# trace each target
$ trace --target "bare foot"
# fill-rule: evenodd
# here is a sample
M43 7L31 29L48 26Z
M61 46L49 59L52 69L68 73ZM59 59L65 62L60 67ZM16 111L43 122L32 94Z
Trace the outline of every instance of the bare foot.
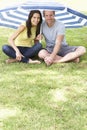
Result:
M81 59L77 58L72 61L75 63L79 63L81 61L79 60Z
M29 59L29 63L32 64L39 64L42 63L38 60L33 60Z
M7 64L17 62L17 60L15 59L7 59L6 62Z

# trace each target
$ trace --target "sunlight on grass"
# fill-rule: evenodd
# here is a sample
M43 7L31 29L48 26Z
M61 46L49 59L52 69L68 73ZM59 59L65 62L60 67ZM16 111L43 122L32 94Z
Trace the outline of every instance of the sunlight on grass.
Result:
M19 114L20 112L20 110L16 108L13 109L9 108L2 108L1 106L0 111L0 130L3 130L3 125L4 127L3 121L9 118L9 117L13 117Z
M5 106L0 106L0 130L86 130L87 128L87 94L86 96L87 88L87 53L83 56L81 58L81 62L78 64L71 63L61 64L57 64L47 67L43 62L39 65L34 65L19 63L9 64L5 64L5 62L4 61L8 58L4 54L1 49L3 44L7 43L7 39L13 31L13 30L10 29L0 28L0 41L1 45L0 52L0 104L4 105ZM87 49L87 27L83 28L75 29L67 29L67 41L72 45L84 45Z
M77 89L79 88L74 88L77 93L85 93L85 89L83 88L81 88Z
M61 101L67 101L67 99L65 95L65 91L63 90L55 89L57 90L52 90L49 92L52 96L52 100L56 102Z
M13 109L5 108L0 108L0 120L2 120L10 117L15 116L21 112L17 109Z

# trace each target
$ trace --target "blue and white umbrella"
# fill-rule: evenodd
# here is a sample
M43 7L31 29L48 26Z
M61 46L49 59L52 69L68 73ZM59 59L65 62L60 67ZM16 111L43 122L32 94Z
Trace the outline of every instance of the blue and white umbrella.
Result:
M38 9L42 12L44 10L54 10L56 11L56 15L55 18L62 21L65 25L66 28L76 28L80 27L87 26L87 16L81 13L70 8L58 3L59 2L55 2L49 1L51 2L47 1L49 2L43 1L45 2L41 1L39 2L31 1L27 1L27 2L17 5L9 7L4 8L0 10L0 26L2 26L16 29L22 22L26 21L30 10Z

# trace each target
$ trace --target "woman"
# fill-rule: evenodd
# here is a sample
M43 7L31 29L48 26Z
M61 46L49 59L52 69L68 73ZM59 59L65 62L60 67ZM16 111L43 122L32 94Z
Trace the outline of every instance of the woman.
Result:
M30 59L37 55L39 51L40 51L42 47L41 43L39 43L39 39L40 40L37 36L40 32L40 26L42 22L42 18L41 14L39 10L31 10L29 14L28 19L25 23L21 24L19 28L16 31L9 39L8 41L10 45L4 45L2 48L3 52L8 56L10 57L7 61L6 59L6 63L18 62L31 63L37 63L37 64L41 62L37 60L34 60Z

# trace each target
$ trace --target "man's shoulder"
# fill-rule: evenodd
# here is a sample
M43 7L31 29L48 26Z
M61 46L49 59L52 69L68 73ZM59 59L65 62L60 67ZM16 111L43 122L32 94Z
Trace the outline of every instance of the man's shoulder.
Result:
M61 21L60 20L56 20L55 25L57 28L65 28L65 24Z
M56 20L55 23L59 25L64 25L64 23L62 21L58 20Z

